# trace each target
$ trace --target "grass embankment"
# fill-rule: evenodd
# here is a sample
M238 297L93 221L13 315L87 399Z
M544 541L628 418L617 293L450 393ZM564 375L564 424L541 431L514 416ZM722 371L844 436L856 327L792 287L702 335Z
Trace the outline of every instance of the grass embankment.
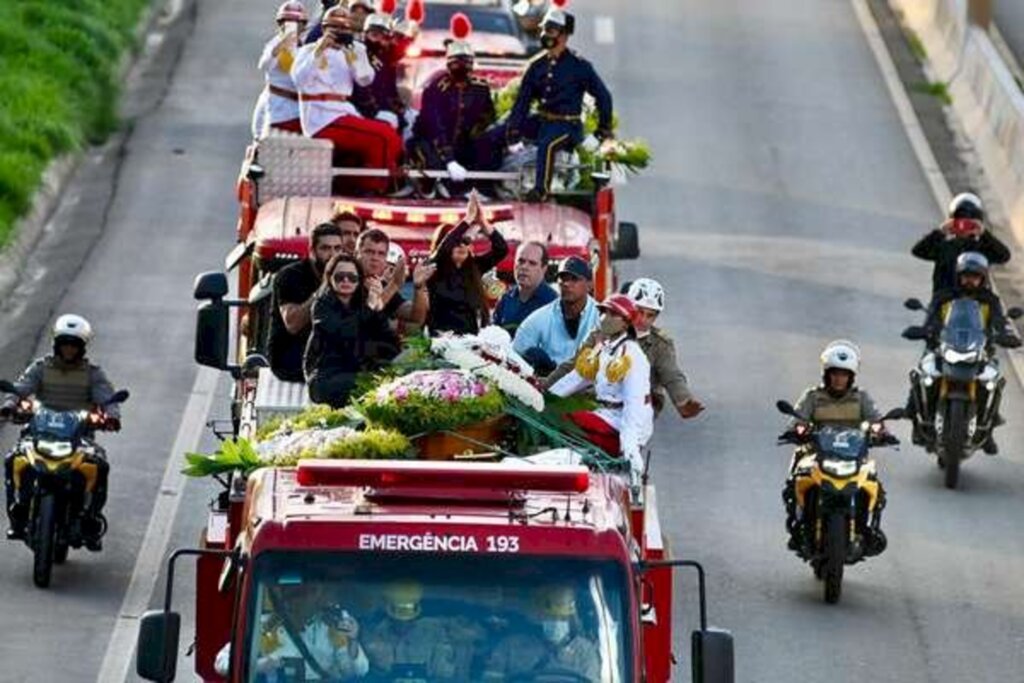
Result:
M9 242L14 221L28 210L46 165L57 156L103 140L117 126L117 66L122 55L132 47L134 29L147 0L0 0L0 187L0 249Z

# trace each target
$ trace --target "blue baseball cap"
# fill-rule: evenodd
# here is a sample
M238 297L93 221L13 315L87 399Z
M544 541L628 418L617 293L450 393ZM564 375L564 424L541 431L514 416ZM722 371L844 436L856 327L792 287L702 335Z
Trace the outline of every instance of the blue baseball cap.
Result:
M576 276L588 281L593 279L592 269L587 261L577 256L571 256L564 259L560 265L557 275L565 273Z

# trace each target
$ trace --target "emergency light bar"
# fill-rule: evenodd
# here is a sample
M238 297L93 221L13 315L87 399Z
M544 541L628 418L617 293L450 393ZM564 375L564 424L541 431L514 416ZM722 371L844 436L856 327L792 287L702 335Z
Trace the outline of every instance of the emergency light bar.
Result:
M345 201L336 201L333 206L335 212L348 212L356 214L362 219L388 224L425 224L436 225L442 223L457 223L465 216L464 210L450 207L437 208L423 207L409 207L369 205ZM513 207L506 204L483 208L487 220L493 222L511 221L515 216Z
M300 486L359 486L375 488L444 489L475 489L524 490L575 493L582 493L588 490L590 481L589 470L580 466L535 466L523 467L498 464L482 464L462 465L445 462L424 461L410 462L383 462L304 459L299 461L297 468L297 481Z

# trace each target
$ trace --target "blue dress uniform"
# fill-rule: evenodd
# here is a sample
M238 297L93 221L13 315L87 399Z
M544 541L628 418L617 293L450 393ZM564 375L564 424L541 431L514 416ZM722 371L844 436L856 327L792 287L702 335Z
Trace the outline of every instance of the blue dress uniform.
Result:
M399 94L397 85L398 81L397 64L390 60L390 54L381 55L372 52L369 56L369 62L375 73L373 82L366 87L356 84L353 91L353 102L361 114L368 118L376 118L379 113L384 111L393 113L397 117L400 131L405 124L405 105Z
M538 150L535 187L537 192L545 195L550 187L553 158L558 149L574 149L583 139L582 107L584 95L588 93L595 99L599 117L598 128L594 135L600 139L611 136L613 107L611 94L591 64L569 49L556 58L546 52L534 58L523 77L521 87L507 123L506 142L511 145L525 138L536 142ZM530 109L535 101L539 109L531 115Z
M466 81L457 81L444 72L427 85L423 92L420 113L414 125L414 136L409 145L409 156L428 169L443 169L453 160L471 170L489 170L495 168L492 136L488 134L488 129L495 121L496 115L489 84L485 81L471 76Z

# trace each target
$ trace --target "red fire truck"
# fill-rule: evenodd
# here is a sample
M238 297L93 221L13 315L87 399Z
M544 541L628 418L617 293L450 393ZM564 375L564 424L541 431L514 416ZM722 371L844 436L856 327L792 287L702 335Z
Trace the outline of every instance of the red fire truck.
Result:
M180 615L172 611L172 589L178 559L197 555L195 669L203 681L415 681L660 682L683 678L673 671L673 567L684 566L698 570L700 625L691 640L692 681L706 683L733 681L732 637L728 632L707 628L703 569L693 561L671 560L659 523L654 487L647 486L642 507L630 506L630 493L617 475L595 473L578 466L501 463L303 460L296 467L259 469L227 495L224 507L213 512L198 549L177 550L170 558L164 609L144 614L138 640L137 674L150 681L173 681L179 649ZM566 656L543 638L544 591L562 591L559 616L572 622L572 656ZM354 642L317 636L339 614L360 626ZM367 652L363 668L341 675L331 667L338 650Z

